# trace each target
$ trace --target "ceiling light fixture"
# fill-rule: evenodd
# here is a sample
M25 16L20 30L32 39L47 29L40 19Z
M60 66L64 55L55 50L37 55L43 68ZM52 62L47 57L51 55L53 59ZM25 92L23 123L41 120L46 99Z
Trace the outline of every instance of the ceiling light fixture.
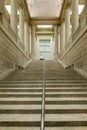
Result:
M50 25L37 25L37 28L52 28L54 26Z

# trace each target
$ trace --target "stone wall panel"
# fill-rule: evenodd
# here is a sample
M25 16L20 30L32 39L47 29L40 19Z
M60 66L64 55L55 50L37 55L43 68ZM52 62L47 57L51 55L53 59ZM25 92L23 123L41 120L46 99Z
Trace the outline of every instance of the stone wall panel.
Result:
M15 40L15 44L10 37L9 38L8 33L7 35L1 27L0 29L0 65L2 65L8 67L10 66L8 65L12 65L16 64L22 67L23 67L24 63L28 61L29 61L29 58L25 55L27 54L24 54L23 50L20 49L20 47L16 46L17 42Z

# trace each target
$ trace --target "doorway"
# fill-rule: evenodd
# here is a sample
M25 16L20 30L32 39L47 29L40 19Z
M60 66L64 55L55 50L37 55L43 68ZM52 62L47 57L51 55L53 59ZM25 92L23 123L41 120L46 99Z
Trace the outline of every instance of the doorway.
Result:
M39 39L39 59L42 60L53 60L52 51L52 43L51 39Z

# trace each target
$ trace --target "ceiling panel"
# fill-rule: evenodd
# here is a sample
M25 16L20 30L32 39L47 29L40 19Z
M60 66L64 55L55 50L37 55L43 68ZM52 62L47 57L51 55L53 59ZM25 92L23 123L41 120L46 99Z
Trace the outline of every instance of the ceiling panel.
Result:
M63 0L27 0L29 4L29 8L31 17L46 17L44 18L49 17L59 17L60 13Z

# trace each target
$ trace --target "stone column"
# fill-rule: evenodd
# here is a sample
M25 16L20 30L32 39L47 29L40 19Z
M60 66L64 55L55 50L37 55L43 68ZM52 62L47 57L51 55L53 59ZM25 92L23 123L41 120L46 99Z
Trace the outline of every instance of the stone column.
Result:
M4 0L0 0L0 14L4 13Z
M31 57L34 61L35 57L35 25L32 25L31 30Z
M19 17L19 36L22 44L24 45L24 10L22 6L22 4L19 8L19 14L20 12Z
M85 10L87 10L87 0L85 0Z
M26 19L24 22L24 45L25 51L28 55L30 53L28 52L29 50L28 51L29 47L28 48L29 44L29 32L28 23Z
M0 0L0 21L3 22L3 18L4 10L4 0Z
M60 27L58 27L58 58L60 54Z
M17 33L17 0L11 0L11 27L14 32Z
M54 48L55 46L54 53L54 57L55 59L58 58L58 26L56 26L58 25L54 26L54 35L55 41L55 45Z
M61 24L60 31L60 55L64 55L63 54L65 51L65 22L64 20Z
M75 32L79 25L79 21L78 8L78 0L72 0L72 33L74 33Z
M65 44L67 44L71 35L70 22L70 7L68 6L65 11Z
M29 32L29 40L28 51L30 57L31 44L31 29L30 25L28 26L29 30L28 28Z

